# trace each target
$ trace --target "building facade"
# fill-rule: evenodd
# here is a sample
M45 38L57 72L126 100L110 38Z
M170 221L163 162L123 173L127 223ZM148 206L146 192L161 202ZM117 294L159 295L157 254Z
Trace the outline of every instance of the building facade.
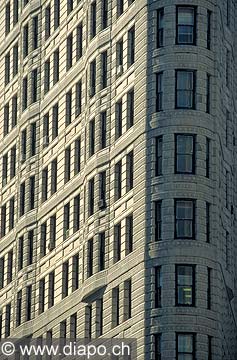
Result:
M137 359L175 360L235 360L237 356L236 247L236 99L236 48L235 1L229 0L110 0L46 0L2 0L0 6L0 92L1 96L0 117L1 204L0 255L0 337L83 338L137 338Z

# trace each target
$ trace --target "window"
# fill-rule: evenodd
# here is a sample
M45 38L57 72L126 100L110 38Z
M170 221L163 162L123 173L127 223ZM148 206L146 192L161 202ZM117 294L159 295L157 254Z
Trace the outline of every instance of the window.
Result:
M47 224L46 222L42 224L41 225L41 231L40 248L40 253L41 257L45 256L46 254L46 242L47 238L46 240L47 234Z
M230 25L230 21L231 9L231 4L230 0L227 0L226 3L226 24L229 28Z
M206 138L206 177L209 178L210 174L210 139L208 138Z
M127 95L127 130L134 125L134 89L133 89L129 91Z
M195 350L195 334L191 333L177 333L176 336L176 359L178 360L187 359L194 360L196 359Z
M195 266L193 265L176 265L176 306L195 306Z
M44 94L45 94L49 91L50 87L50 59L49 59L45 62L44 67Z
M207 49L209 49L210 51L211 47L211 37L212 35L211 30L211 26L212 12L209 10L207 10Z
M32 156L36 155L36 143L37 139L36 126L36 122L30 124L30 156Z
M107 86L107 51L104 51L101 55L101 66L102 72L101 70L102 75L101 78L102 76L101 83L102 89L106 88Z
M96 36L96 26L97 28L96 19L96 1L94 1L91 5L91 39Z
M99 271L103 271L105 268L105 232L103 232L99 234Z
M94 155L95 151L95 119L94 119L89 122L89 157L93 155Z
M85 320L86 327L85 338L90 339L91 339L92 333L92 305L88 305L85 307L85 311L86 315L85 313L86 317L85 315L86 321Z
M79 254L77 254L73 256L72 261L72 291L74 291L79 288Z
M1 210L1 237L4 237L6 234L6 205L2 205Z
M32 304L32 285L30 285L26 287L26 321L27 321L31 320L32 316L31 310Z
M162 303L162 271L161 266L157 266L159 267L155 267L155 308L160 308Z
M34 248L33 250L34 238L34 230L30 230L28 233L28 237L27 252L28 250L27 259L27 266L31 265L33 262L33 252Z
M22 92L22 111L23 111L27 108L28 100L28 80L27 75L24 79L23 77Z
M59 72L60 74L59 69L59 47L58 49L54 51L53 58L54 67L53 70L53 84L55 85L59 80Z
M67 0L67 15L71 14L69 13L73 11L73 0Z
M93 97L95 95L96 91L96 60L95 60L90 63L90 93L90 97Z
M106 171L102 171L104 172L99 173L99 204L98 202L99 209L104 209L106 206Z
M163 73L161 72L156 74L156 112L162 111L163 109Z
M155 360L161 360L162 348L162 335L161 333L157 333L155 334L154 335L154 346L155 356Z
M106 127L107 119L107 113L108 112L104 111L100 114L100 148L103 149L106 147L106 135L107 125Z
M107 28L108 24L108 0L102 0L101 6L102 12L101 16L102 22L102 30L106 28Z
M70 226L70 203L67 203L64 207L64 227L63 225L64 233L64 240L68 238L69 234Z
M157 10L157 48L163 47L164 45L164 8L162 8Z
M155 241L158 241L162 240L162 201L160 200L155 202Z
M212 354L212 341L213 337L212 336L208 336L208 360L212 360L213 359Z
M226 85L229 89L230 83L230 75L231 65L230 67L231 63L231 58L230 51L228 50L226 50Z
M45 12L45 40L46 40L50 37L51 23L51 12L50 5L46 7Z
M88 210L89 216L93 215L94 213L94 178L93 178L89 180L88 187Z
M66 63L66 71L68 71L72 66L72 62L73 46L73 38L72 33L67 37L66 46L66 52L67 56Z
M210 203L206 202L206 242L208 242L209 244L210 240L210 210L211 206Z
M82 57L83 49L83 30L82 23L81 23L77 26L76 39L76 61L77 61Z
M176 84L175 105L176 109L195 109L196 87L196 73L195 71L187 70L176 70Z
M25 182L23 182L20 186L20 216L24 215L25 211Z
M29 205L29 210L33 210L35 207L35 177L34 175L30 177L30 188Z
M115 164L115 187L115 201L122 197L122 161L120 160L119 162Z
M26 140L27 134L26 129L24 129L21 134L21 162L24 163L26 159L26 150L27 144Z
M88 241L88 278L93 275L93 238Z
M4 285L4 257L1 257L0 260L0 289L3 289Z
M13 146L10 151L10 179L11 179L15 176L16 172L16 146Z
M37 88L38 90L37 81L37 75L38 77L37 72L38 74L37 69L34 69L31 73L31 79L32 83L31 90L31 95L32 103L35 103L37 100L37 92L38 94Z
M29 51L29 26L27 23L23 28L23 58L24 58L28 55Z
M135 63L135 27L132 27L128 32L128 63L128 67Z
M73 339L75 341L77 338L77 313L76 313L70 316L70 339Z
M211 287L211 281L212 269L208 267L207 270L207 309L210 310L211 308L211 294L212 296Z
M7 153L3 156L2 163L2 187L4 187L7 183L7 178L8 162L8 153Z
M57 158L53 160L51 164L51 195L53 195L57 190Z
M7 283L8 285L11 281L12 283L13 267L13 250L12 250L8 252L7 265Z
M17 292L16 303L16 326L17 326L21 325L21 321L22 305L22 290L21 290Z
M66 320L62 321L60 323L60 332L59 337L60 341L59 342L60 346L65 346L66 340L67 329L67 325Z
M5 11L5 33L6 37L7 35L10 31L10 23L11 19L10 4L10 0L9 3L6 4Z
M11 324L11 303L10 303L6 305L5 318L5 337L9 337L10 336Z
M54 0L54 30L55 30L59 27L60 23L60 0Z
M43 121L43 146L46 147L48 146L49 142L49 114L48 112L45 116L44 114Z
M45 278L44 278L39 281L39 309L38 307L39 314L43 313L45 310Z
M54 300L55 278L55 272L53 271L49 273L49 277L48 292L48 308L52 308L50 307L54 306Z
M96 300L97 314L97 328L96 330L97 336L102 336L103 334L104 310L103 302L103 298Z
M68 291L69 283L68 285L69 279L69 262L67 261L63 263L62 270L62 299L63 299L68 296Z
M126 190L127 192L133 189L134 184L134 174L133 176L134 170L134 156L133 151L130 151L128 155L127 153L126 160L126 177L127 183Z
M67 125L71 124L72 118L72 90L69 90L66 94L66 111L65 126L69 126Z
M196 140L195 135L177 134L175 136L175 173L178 174L195 174L195 146Z
M133 251L133 216L132 214L128 216L127 215L125 222L125 227L126 231L125 238L125 255L127 255Z
M210 92L211 78L210 74L207 74L206 87L206 112L209 113L210 113L210 94L211 96Z
M163 137L161 136L155 138L156 143L156 147L155 168L155 176L159 176L162 175L162 162L163 144Z
M21 236L18 241L18 271L19 271L23 268L23 264L24 250L24 238L25 237Z
M124 282L124 322L132 317L132 283L131 279L129 279Z
M64 181L65 185L70 179L71 171L71 146L68 146L65 150L65 159L64 176Z
M195 235L195 200L177 199L175 201L175 238L177 239L181 238L186 239L194 239Z
M15 198L14 196L10 199L9 204L9 231L10 231L14 228L15 222Z
M119 303L119 288L118 286L112 289L112 328L119 325L119 308L120 310Z
M55 248L56 242L56 214L50 217L50 237L49 250L51 251Z
M32 20L32 33L33 31L32 38L32 49L34 50L38 48L38 35L39 31L38 27L39 29L38 20L38 16L34 16Z
M73 231L75 232L79 230L80 226L80 195L77 195L74 199L74 203L73 207L74 205L73 220Z
M76 175L80 172L81 168L81 138L79 138L75 141L74 152L74 175Z
M10 53L8 53L5 57L5 85L7 85L10 81Z
M75 115L76 117L80 115L82 110L82 82L81 79L78 83L77 81L76 88L76 93L75 110Z
M119 99L121 100L117 102L115 106L116 126L115 131L115 139L118 139L122 134L122 121L123 117L122 110L122 99Z
M196 9L195 7L187 6L177 6L176 11L176 44L179 44L196 45Z
M121 75L123 71L121 68L121 71L119 70L118 69L120 69L118 68L123 66L123 37L121 40L117 42L116 47L116 56L117 68L118 66L117 72L119 73L116 75Z
M18 43L14 45L13 50L13 77L17 75L18 71L18 62L19 56L18 47Z
M53 106L52 123L52 140L54 140L58 135L58 112L59 114L58 104L56 104Z
M114 263L121 260L121 223L119 223L114 226Z
M226 176L225 191L226 204L226 208L229 209L230 197L230 172L226 170Z
M9 103L7 103L4 107L4 121L3 136L5 137L9 132Z
M47 166L44 170L43 168L42 175L42 202L45 202L47 200L48 196L48 168Z
M14 95L12 99L12 128L14 128L17 124L17 95Z
M117 0L117 17L121 16L124 11L124 0Z

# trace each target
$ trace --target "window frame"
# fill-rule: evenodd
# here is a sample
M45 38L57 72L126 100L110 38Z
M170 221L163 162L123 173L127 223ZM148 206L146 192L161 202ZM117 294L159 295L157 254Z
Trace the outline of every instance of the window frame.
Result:
M197 6L189 5L177 5L176 8L176 37L175 44L178 45L196 46L197 44ZM193 25L191 25L179 24L179 9L181 9L182 8L186 8L193 9ZM192 27L192 31L193 41L189 43L179 41L179 26L181 26Z
M192 69L175 69L175 109L181 109L196 110L196 91L197 75L197 71ZM180 90L177 88L178 82L178 74L179 72L188 73L192 73L192 78L193 86L191 90L181 89ZM179 106L178 103L178 91L187 91L191 92L192 106Z
M164 7L157 9L157 30L156 35L157 33L157 41L156 46L157 48L161 48L164 47ZM161 20L162 17L163 25L162 27L160 26Z
M174 201L174 220L175 218L174 227L174 238L177 239L188 239L193 240L195 239L196 231L196 201L195 199L187 198L175 198ZM184 201L191 202L192 204L192 219L186 219L192 221L192 236L178 236L177 231L177 227L176 225L178 220L187 220L185 219L178 219L177 221L177 203Z
M179 354L191 354L192 356L192 360L195 360L196 358L196 333L190 332L176 332L176 359L179 360ZM192 353L183 352L179 352L178 345L178 339L179 335L188 335L192 336Z
M163 71L161 72L156 73L156 112L164 111L163 110Z
M194 175L196 174L196 134L182 133L175 133L175 161L174 168L175 166L174 172L175 174L179 174ZM177 153L178 143L178 138L179 136L186 137L192 137L192 143L193 151L191 155L185 153L183 154L179 154ZM190 171L178 171L178 156L181 155L192 156L192 170Z
M175 306L178 307L195 307L196 301L196 265L190 264L175 264ZM178 276L179 278L178 269L180 267L188 267L192 268L192 283L188 285L186 284L178 284ZM184 304L179 302L179 287L183 287L184 286L188 287L187 286L191 288L192 299L191 304Z

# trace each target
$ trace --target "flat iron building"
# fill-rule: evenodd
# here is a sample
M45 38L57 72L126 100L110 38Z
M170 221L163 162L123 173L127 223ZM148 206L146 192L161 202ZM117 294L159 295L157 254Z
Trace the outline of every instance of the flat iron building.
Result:
M0 177L0 337L82 338L137 338L137 359L142 360L235 360L237 356L237 291L236 160L236 124L236 2L232 0L50 0L2 0L0 6Z

